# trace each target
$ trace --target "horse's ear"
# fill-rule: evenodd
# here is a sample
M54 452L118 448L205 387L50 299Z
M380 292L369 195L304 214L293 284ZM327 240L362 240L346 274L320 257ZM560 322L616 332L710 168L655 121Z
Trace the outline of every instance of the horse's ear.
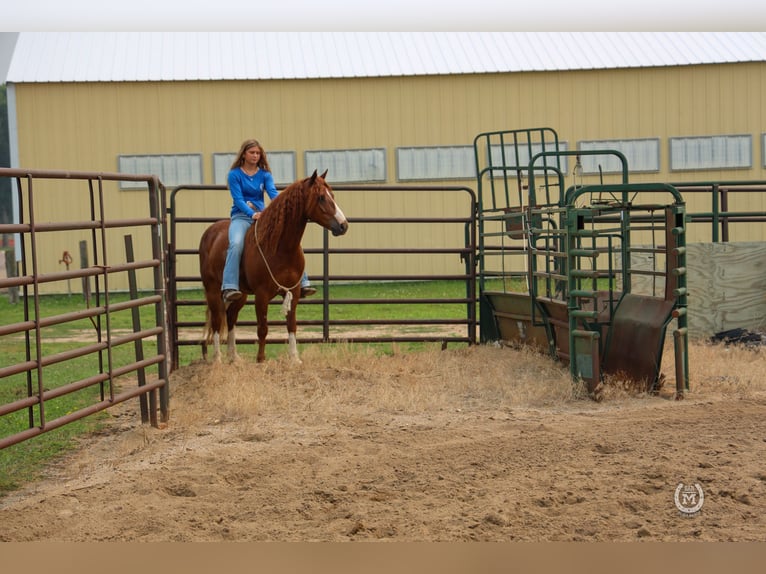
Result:
M313 185L315 183L318 173L317 175L317 170L315 169L311 177L310 178L310 183Z
M324 173L321 176L322 179L326 179L326 176L328 172L328 169L326 169Z

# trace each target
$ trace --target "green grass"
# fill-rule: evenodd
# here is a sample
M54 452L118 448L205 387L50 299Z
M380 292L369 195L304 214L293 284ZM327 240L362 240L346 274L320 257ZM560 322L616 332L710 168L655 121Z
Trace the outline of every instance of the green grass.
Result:
M68 424L0 450L0 496L38 477L45 466L75 447L80 437L99 428L108 415L102 412ZM98 341L98 332L105 341L107 331L106 316L95 318L79 318L60 324L41 328L39 345L34 330L29 332L29 341L24 332L10 334L0 337L0 365L8 366L36 359L38 354L45 358L55 357L58 353L75 352ZM105 370L111 355L104 350L28 371L0 378L0 404L4 405L31 395L37 395L41 386L44 391L55 390L67 384L89 378ZM46 401L43 412L47 423L99 402L110 392L108 380ZM88 308L81 295L52 295L40 297L39 318L43 320ZM41 425L42 413L38 405L0 417L0 439ZM25 321L25 310L22 302L11 304L7 297L0 297L0 324L8 325ZM131 310L109 313L109 326L114 337L133 331ZM131 342L113 347L111 360L114 367L125 366L135 361L135 345ZM155 307L150 305L140 309L142 329L154 325ZM155 353L156 345L147 339L145 343L145 357ZM128 294L116 294L109 301L114 304L129 299ZM29 320L35 319L35 310L30 301ZM119 381L114 391L119 392ZM92 299L90 307L96 306Z
M331 285L329 316L331 321L409 320L414 321L426 321L432 319L444 319L465 320L467 313L466 303L455 303L441 302L424 304L416 301L428 299L461 299L467 296L465 283L458 281L435 281L431 282L386 282ZM322 332L322 326L310 323L323 320L322 284L314 283L319 292L309 299L302 301L298 311L299 335L310 337ZM178 310L180 322L197 322L199 327L182 327L181 339L201 337L205 306L179 305ZM278 304L269 308L270 337L282 339L285 335L284 326L273 324L283 320ZM183 365L200 358L202 352L198 346L181 346L179 353L179 364ZM252 297L240 313L240 321L256 321ZM179 293L178 298L183 301L200 301L204 299L200 290L187 290ZM266 347L267 358L272 358L284 352L284 345L272 344ZM355 330L354 326L330 325L331 336L341 336L345 330ZM406 325L407 333L413 336L428 331L428 326ZM254 346L242 345L238 352L247 357L256 355ZM402 343L397 350L417 350L423 347L421 343ZM414 299L414 303L386 303L385 299L394 300ZM382 353L391 352L391 345L375 345ZM348 303L335 303L342 300L365 301Z
M393 299L457 299L466 297L465 283L457 281L440 282L374 283L331 286L331 299L373 300L365 304L334 304L330 306L330 318L346 320L462 318L466 317L466 303L394 304L374 300ZM39 477L46 467L76 446L80 438L99 429L108 414L99 413L0 450L0 497ZM43 367L41 376L36 370L0 378L0 406L28 396L28 386L35 395L40 385L48 391L102 372L100 361L106 363L109 357L105 351ZM41 329L40 355L46 357L78 349L97 341L99 332L104 340L107 332L107 318L103 315L98 318L80 318ZM110 390L107 381L45 402L45 419L50 421L98 402ZM0 366L12 365L36 358L38 350L35 332L31 330L29 344L23 333L0 336ZM44 319L86 309L82 295L45 295L40 298L40 318ZM30 411L25 409L0 417L0 439L29 428ZM7 297L0 297L0 325L8 325L25 321L22 302L10 304ZM108 322L113 337L120 336L133 331L132 310L109 313ZM299 322L322 320L321 285L317 285L319 293L299 307ZM125 365L135 361L134 343L114 347L111 356L114 367ZM179 321L204 321L204 306L178 306ZM182 346L179 354L181 367L201 357L199 346ZM155 305L147 305L139 309L142 329L155 325ZM203 300L202 292L191 290L179 293L179 300ZM427 343L402 343L397 350L407 352L422 349ZM154 355L157 347L152 337L143 341L145 356ZM284 352L284 345L267 345L267 357L272 358ZM114 305L129 299L126 293L110 294L110 303ZM378 353L392 353L391 344L372 344ZM255 357L255 346L245 346L239 350L244 357ZM254 321L255 313L250 304L242 313L241 318ZM32 425L40 425L39 407L31 408ZM270 321L280 320L279 307L270 308ZM273 326L274 333L282 337L282 326ZM301 326L307 332L319 329L315 326ZM156 373L156 367L149 367L147 378ZM34 308L29 308L30 319L34 319ZM135 385L135 375L126 379ZM95 307L95 299L89 305Z

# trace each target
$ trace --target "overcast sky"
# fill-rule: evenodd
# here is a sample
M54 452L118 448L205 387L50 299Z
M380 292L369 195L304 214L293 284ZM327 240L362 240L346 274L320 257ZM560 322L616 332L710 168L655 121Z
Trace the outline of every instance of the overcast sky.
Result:
M642 0L638 2L623 2L612 0L386 0L374 2L359 0L223 0L133 0L129 2L107 2L100 0L25 0L3 3L1 26L6 30L65 30L76 31L99 30L123 30L146 31L193 30L358 31L435 31L439 30L488 31L538 30L543 31L593 30L626 31L694 30L707 31L762 31L766 29L766 3L762 0L727 0L721 3L710 0Z
M16 32L0 32L0 84L5 83L6 76L16 38L19 34Z

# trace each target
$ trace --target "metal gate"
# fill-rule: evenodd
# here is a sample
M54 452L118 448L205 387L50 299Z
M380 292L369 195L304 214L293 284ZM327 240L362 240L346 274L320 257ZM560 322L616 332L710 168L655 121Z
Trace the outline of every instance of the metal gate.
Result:
M437 194L454 196L462 214L455 217L439 217L426 214L379 217L357 217L346 213L355 235L364 234L364 230L378 225L391 230L385 235L392 240L397 234L396 225L448 230L443 234L449 239L439 246L380 244L370 247L347 247L345 239L330 240L328 232L323 230L321 244L312 244L304 239L303 245L305 254L321 256L321 267L311 266L308 270L312 283L321 287L319 295L301 302L301 306L321 306L321 318L306 320L298 313L298 343L377 342L406 342L475 343L477 338L476 289L476 198L472 189L464 187L413 186L364 186L334 185L332 189L345 195L353 194L373 198L383 193L394 203L408 204L406 199L414 194ZM179 364L179 349L194 346L205 350L201 335L205 322L205 306L198 266L198 242L204 228L221 217L201 217L186 215L203 194L215 193L217 205L230 205L230 197L226 186L183 186L173 190L170 201L169 286L171 344L174 368ZM455 273L433 274L365 274L335 271L342 266L343 258L363 256L380 257L385 255L398 255L426 259L438 255L454 257L457 267ZM345 298L335 295L335 285L408 281L453 281L464 285L464 292L458 296L435 296L412 299L397 297L393 293L373 298ZM365 319L347 319L338 311L348 305L370 307L382 303L399 306L446 304L460 307L460 311L445 317L424 319L368 315ZM254 345L257 340L252 332L257 324L252 315L242 312L238 323L237 344ZM282 321L275 313L270 313L269 343L287 343ZM190 307L198 309L193 318L182 318L182 311ZM385 329L385 333L359 332L370 327ZM181 265L187 269L186 273L178 272Z
M603 372L622 373L654 389L657 385L666 329L675 318L676 395L680 398L688 387L685 261L685 205L680 193L668 184L629 184L626 158L616 150L567 151L560 148L558 137L550 127L479 134L474 141L480 202L479 235L481 326L482 340L500 339L539 346L568 363L573 378L586 381L590 393L596 395ZM574 174L583 155L616 156L622 167L615 184L565 186L566 162L575 159ZM648 277L653 287L648 295L634 292L633 279L640 275ZM642 255L653 261L650 270L633 268L632 257Z
M15 234L21 265L19 275L0 279L0 288L19 293L20 320L0 326L0 344L21 349L15 363L0 367L0 386L5 402L0 401L0 421L7 432L0 439L1 448L23 441L138 396L143 420L157 426L168 418L168 366L164 213L164 188L155 176L134 176L123 174L7 169L0 169L0 176L13 179L20 221L13 224L0 224L0 234ZM106 199L119 182L142 183L147 193L144 216L129 219L119 218L118 205L111 205ZM43 202L64 201L83 206L90 216L78 221L40 221L36 214ZM72 280L82 281L82 299L76 311L60 312L44 291L70 292ZM67 265L65 271L56 270L43 254L66 245L68 241L80 243L80 267L69 269L75 258L65 250L59 263ZM129 296L118 297L111 285L118 274L128 274ZM153 294L138 294L136 273L150 274ZM87 397L62 412L60 401L87 393ZM147 248L140 251L143 258L136 260L134 248L136 234ZM80 331L81 336L59 340L62 332ZM132 327L118 330L113 327L118 318ZM141 310L148 310L151 324L142 318ZM78 370L70 369L77 361L84 366Z

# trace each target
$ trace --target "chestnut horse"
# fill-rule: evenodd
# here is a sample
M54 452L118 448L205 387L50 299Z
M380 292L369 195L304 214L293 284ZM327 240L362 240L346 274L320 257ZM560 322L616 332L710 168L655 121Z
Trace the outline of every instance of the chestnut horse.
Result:
M283 311L286 315L289 349L289 355L299 362L296 340L296 309L301 289L300 285L305 263L301 242L307 223L312 221L331 231L334 236L344 235L348 229L348 221L334 199L334 193L325 180L326 172L318 176L315 170L312 176L295 182L279 193L247 231L240 266L240 288L244 296L226 305L222 299L222 278L228 244L229 219L214 222L202 235L199 248L200 268L207 304L207 320L205 330L205 342L214 344L215 352L214 360L220 361L220 339L227 341L229 359L236 359L235 328L239 312L246 303L248 294L254 294L257 320L258 351L257 362L265 361L265 346L268 329L268 307L271 300L280 293L284 296Z

